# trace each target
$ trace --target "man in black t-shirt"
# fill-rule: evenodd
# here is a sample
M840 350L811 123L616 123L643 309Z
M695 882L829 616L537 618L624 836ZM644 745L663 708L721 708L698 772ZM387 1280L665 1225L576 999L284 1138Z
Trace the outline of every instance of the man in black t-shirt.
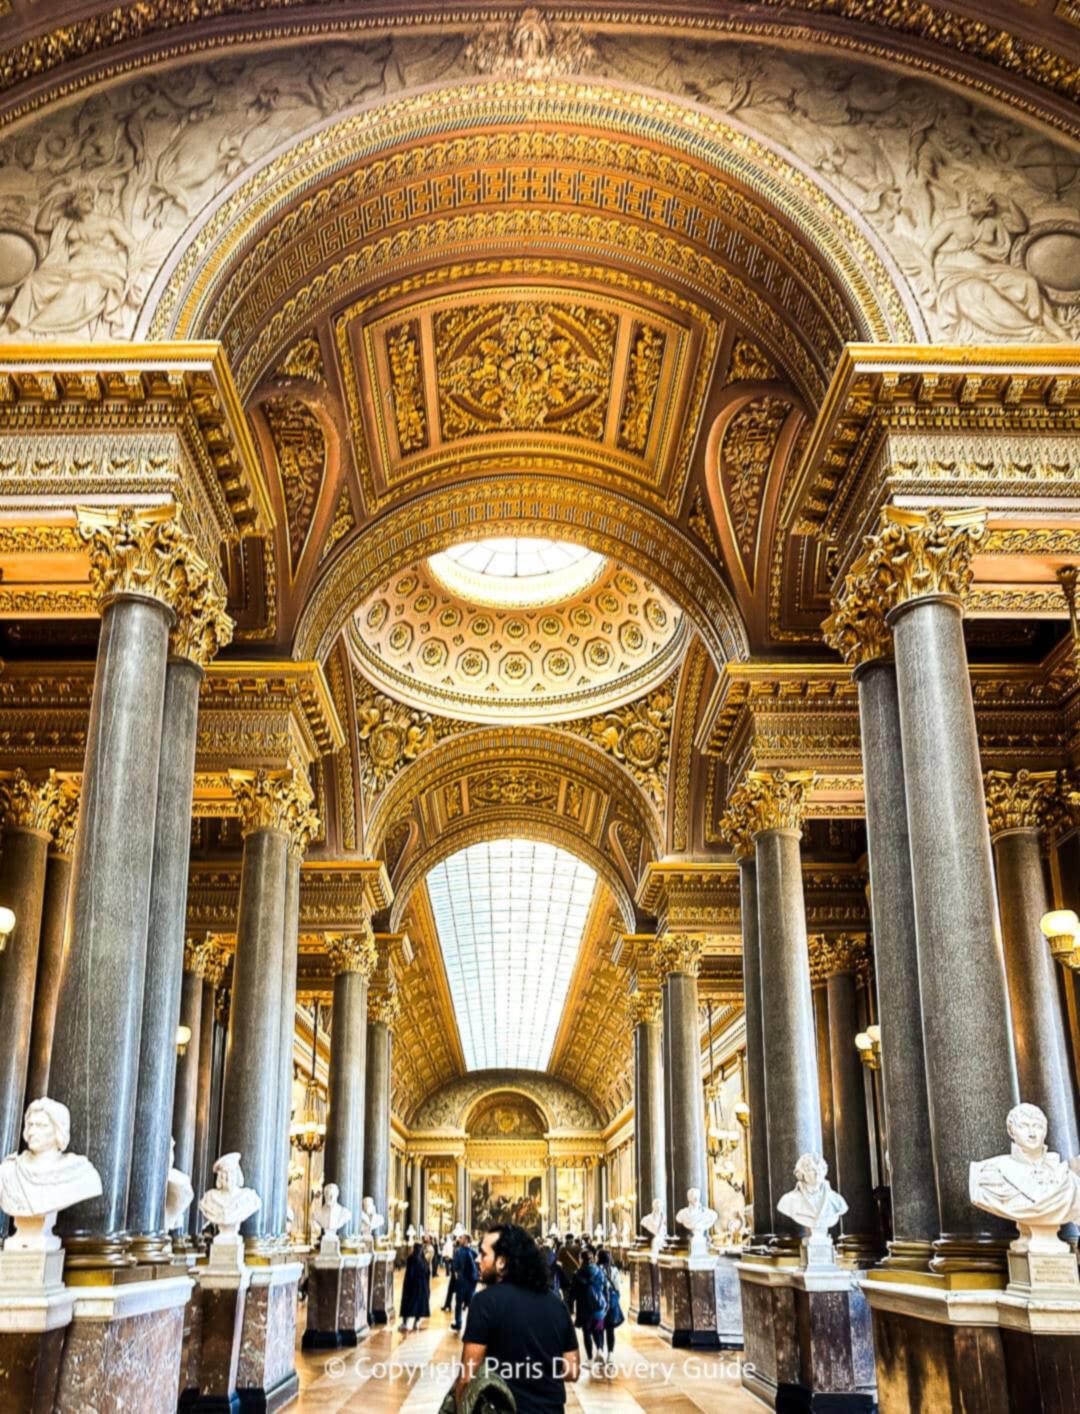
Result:
M478 1261L482 1287L470 1305L464 1335L462 1369L453 1391L459 1402L471 1378L485 1369L503 1378L516 1399L518 1414L548 1414L562 1410L566 1402L565 1382L578 1380L579 1360L576 1333L564 1303L551 1291L548 1263L532 1237L521 1227L505 1223L490 1230L483 1237Z

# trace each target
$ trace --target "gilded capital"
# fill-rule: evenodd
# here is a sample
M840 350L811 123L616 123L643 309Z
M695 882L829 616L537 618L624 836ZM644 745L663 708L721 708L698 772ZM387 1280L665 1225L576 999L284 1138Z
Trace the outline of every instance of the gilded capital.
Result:
M370 924L365 924L363 930L352 934L333 934L326 937L326 950L335 976L345 973L361 974L365 980L370 980L378 964L378 953Z
M986 535L986 511L979 509L945 511L937 508L924 512L887 506L882 509L879 531L867 540L867 551L862 562L871 590L887 612L911 600L942 594L963 600L972 582L972 555L975 544Z
M730 798L726 809L719 821L719 830L722 837L731 847L737 859L753 857L754 853L754 845L752 825L752 813L746 799L736 791Z
M631 1026L650 1023L657 1023L661 1020L662 1000L659 990L653 989L643 991L636 989L627 996L627 1013Z
M228 967L230 953L221 939L215 935L208 935L202 943L200 968L203 978L216 989L220 988Z
M368 1024L382 1023L392 1030L397 1021L400 1013L400 1001L396 989L388 991L385 990L369 994L368 1001Z
M31 831L51 837L63 812L64 788L52 769L42 781L32 781L20 767L13 774L12 778L0 783L0 810L5 828Z
M193 557L198 558L189 537L181 529L171 507L143 508L124 507L116 511L80 508L77 512L79 533L89 546L91 586L102 609L119 596L135 596L157 600L176 615L187 588L189 567Z
M808 946L811 981L813 987L822 984L831 977L846 972L852 972L868 978L870 965L869 952L866 935L860 934L847 934L825 935L816 934L809 937Z
M985 796L990 832L992 837L1014 830L1038 830L1050 823L1054 809L1058 802L1058 778L1055 771L1036 772L1022 769L1015 772L991 770L984 773Z
M287 834L291 848L302 852L319 819L311 809L312 793L307 780L297 771L271 772L260 769L254 773L231 772L230 777L241 818L241 832L244 837L259 830L272 829Z
M869 662L891 657L893 651L892 636L885 617L887 606L886 597L868 567L869 555L862 555L845 577L843 588L833 599L831 615L824 620L822 627L826 641L853 668Z
M212 571L193 550L187 561L185 586L176 603L176 620L170 636L170 650L176 656L186 658L203 669L232 640L233 622L227 613L225 596L217 589Z
M204 956L202 939L187 938L184 943L183 968L185 972L193 973L199 976L203 976L203 960Z
M770 830L792 830L800 832L807 805L806 795L816 779L814 771L766 771L750 770L729 797L729 813L742 822L742 828L752 839L762 832Z
M77 783L69 779L63 792L53 821L53 849L60 855L69 856L73 853L78 822L81 793L81 780Z
M697 934L666 933L657 938L658 966L659 974L662 980L675 972L693 977L698 977L703 946L703 938Z

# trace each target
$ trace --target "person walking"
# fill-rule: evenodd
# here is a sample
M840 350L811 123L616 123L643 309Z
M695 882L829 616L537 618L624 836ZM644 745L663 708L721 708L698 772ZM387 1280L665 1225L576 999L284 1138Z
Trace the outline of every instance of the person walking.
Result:
M471 1245L471 1235L467 1232L461 1236L457 1250L453 1257L454 1317L451 1329L459 1332L462 1328L462 1312L468 1308L479 1279L479 1271L476 1256Z
M608 1308L607 1283L602 1270L595 1261L595 1251L586 1245L582 1252L582 1263L573 1280L572 1287L573 1303L576 1314L576 1324L582 1332L586 1361L594 1362L594 1343L596 1351L596 1359L601 1361L605 1322Z
M504 1379L515 1399L517 1414L560 1414L566 1403L565 1383L577 1381L581 1369L576 1335L566 1307L550 1289L550 1268L542 1250L523 1227L501 1223L483 1234L478 1265L481 1287L470 1307L464 1336L461 1371L453 1391L459 1406L468 1384L479 1371L487 1368Z
M443 1312L450 1312L453 1300L454 1288L453 1260L457 1244L452 1237L448 1236L443 1243L441 1255L447 1279L447 1285L444 1303L442 1308Z
M603 1326L603 1341L606 1351L606 1364L611 1367L615 1343L615 1329L626 1320L621 1305L621 1294L618 1268L612 1263L610 1251L603 1249L597 1255L597 1265L604 1277L607 1288L607 1309Z
M422 1245L416 1241L406 1264L400 1304L401 1330L405 1331L422 1329L422 1320L430 1318L430 1265L424 1254Z

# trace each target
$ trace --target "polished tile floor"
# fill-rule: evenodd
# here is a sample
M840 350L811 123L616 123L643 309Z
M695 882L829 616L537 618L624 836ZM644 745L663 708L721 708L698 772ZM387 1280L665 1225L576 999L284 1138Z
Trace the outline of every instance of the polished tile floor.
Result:
M297 1409L303 1414L337 1414L342 1411L370 1414L407 1410L409 1414L435 1414L454 1376L453 1365L460 1351L460 1338L449 1329L450 1317L439 1310L446 1290L444 1277L432 1285L432 1319L421 1332L404 1335L394 1329L382 1328L355 1349L339 1352L297 1353L301 1393ZM568 1388L567 1410L596 1414L635 1414L639 1410L660 1414L759 1414L764 1406L739 1386L738 1357L728 1352L676 1352L652 1332L627 1321L618 1331L615 1374L607 1375L584 1373L578 1384Z

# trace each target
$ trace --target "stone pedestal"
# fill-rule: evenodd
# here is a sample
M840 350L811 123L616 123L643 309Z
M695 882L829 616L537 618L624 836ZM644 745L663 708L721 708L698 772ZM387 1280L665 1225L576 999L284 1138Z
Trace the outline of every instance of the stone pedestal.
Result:
M392 1249L376 1251L371 1254L370 1276L367 1313L369 1325L383 1325L395 1317L393 1277L395 1253Z
M629 1314L641 1325L660 1325L660 1287L657 1261L648 1248L630 1250L627 1258L630 1280L630 1303Z
M742 1254L741 1249L725 1251L717 1257L714 1272L715 1325L720 1349L741 1349L744 1344L744 1338L739 1270Z
M810 1273L780 1265L743 1261L738 1264L742 1301L745 1356L742 1384L771 1407L782 1410L865 1411L869 1414L876 1408L874 1355L869 1305L850 1271ZM936 1404L913 1402L909 1409L938 1410Z
M355 1346L360 1337L367 1334L366 1301L371 1253L345 1253L334 1256L319 1253L308 1261L308 1289L307 1322L302 1341L303 1349L329 1349L344 1346Z
M237 1381L240 1350L250 1273L248 1269L232 1271L202 1267L197 1270L197 1285L192 1301L194 1312L188 1331L184 1382L179 1401L180 1410L209 1414L213 1411L236 1411L239 1407Z
M51 1414L55 1400L65 1333L74 1312L74 1292L62 1285L63 1253L7 1252L0 1254L0 1409L38 1414Z
M194 1285L187 1275L73 1288L73 1318L63 1346L53 1414L86 1414L86 1410L121 1410L138 1408L140 1414L173 1414L176 1408L184 1325L184 1309Z
M673 1346L703 1349L741 1348L743 1344L741 1307L737 1263L728 1257L710 1253L703 1256L661 1254L658 1263L661 1294L661 1332L670 1339Z
M298 1380L295 1369L296 1311L298 1286L303 1273L303 1265L297 1261L252 1267L240 1342L237 1386L241 1411L273 1411L289 1403L298 1394Z
M875 1280L871 1273L860 1282L872 1312L880 1414L906 1414L913 1409L932 1409L937 1414L975 1410L983 1414L1062 1414L1080 1407L1080 1302L1075 1295L1019 1294L1011 1283L1009 1290L951 1289L945 1286Z

